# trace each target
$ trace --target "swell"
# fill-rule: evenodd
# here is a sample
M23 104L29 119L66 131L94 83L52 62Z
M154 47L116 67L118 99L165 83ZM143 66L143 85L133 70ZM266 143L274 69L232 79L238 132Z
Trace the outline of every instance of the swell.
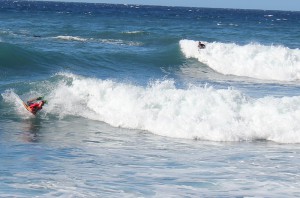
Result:
M53 70L53 66L58 62L60 55L56 53L50 53L38 51L31 49L26 48L26 49L21 46L14 44L0 42L0 57L1 61L0 64L0 68L5 77L13 76L12 77L28 75L48 73L46 74L50 74Z
M32 80L33 76L41 77L42 74L50 75L61 70L65 70L82 71L84 67L89 66L90 69L94 69L95 62L99 61L99 58L94 58L93 56L89 55L82 56L75 52L69 53L63 51L55 50L39 50L36 48L30 48L30 46L21 46L17 44L13 44L2 42L0 42L0 65L1 73L0 77L6 80L12 78L24 77L24 78L28 77Z
M27 50L22 49L22 48L12 44L0 42L0 57L1 61L0 65L1 69L20 70L24 69L28 69L28 66L33 65L34 65L38 62L36 60L37 56L34 57L34 52Z

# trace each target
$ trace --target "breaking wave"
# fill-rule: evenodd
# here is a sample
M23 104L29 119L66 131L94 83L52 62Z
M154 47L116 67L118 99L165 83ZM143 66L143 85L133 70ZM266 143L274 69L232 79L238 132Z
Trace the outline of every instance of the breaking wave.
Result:
M141 130L146 130L158 135L172 137L216 141L240 141L269 140L284 143L300 143L300 125L299 121L300 113L300 96L278 98L274 97L266 97L255 99L247 96L239 91L230 88L226 89L216 89L212 87L202 86L191 86L184 89L177 88L172 80L166 80L149 83L148 87L143 87L131 84L93 78L89 78L67 73L61 73L54 76L53 78L57 79L55 83L51 80L47 86L40 90L51 90L46 93L37 93L46 96L49 102L42 112L55 115L62 119L66 116L77 116L105 122L113 126ZM9 90L1 94L6 102L14 101L15 96L13 91Z
M300 49L292 49L282 46L267 46L253 43L245 45L238 45L234 43L222 43L216 42L210 43L206 43L206 48L202 50L198 49L198 42L193 40L180 40L180 47L184 55L188 58L195 58L199 61L207 65L214 70L225 75L231 75L242 76L266 80L289 81L300 81Z

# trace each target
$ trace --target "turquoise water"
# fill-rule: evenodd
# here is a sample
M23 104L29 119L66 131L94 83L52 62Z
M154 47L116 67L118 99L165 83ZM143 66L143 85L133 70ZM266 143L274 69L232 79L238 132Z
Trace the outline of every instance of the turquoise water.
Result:
M298 197L299 190L300 116L300 88L299 12L191 8L46 2L0 1L0 163L0 197L217 197ZM49 102L36 117L26 111L20 102L39 95L44 96ZM197 48L199 39L207 45L203 51Z

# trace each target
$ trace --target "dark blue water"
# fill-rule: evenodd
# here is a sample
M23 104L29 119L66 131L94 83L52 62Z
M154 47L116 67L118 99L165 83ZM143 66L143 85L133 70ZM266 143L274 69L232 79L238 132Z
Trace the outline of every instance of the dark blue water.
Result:
M0 196L5 197L169 197L237 197L254 196L267 197L276 196L293 197L298 195L299 184L295 182L299 176L300 108L300 30L300 12L192 8L126 5L17 1L0 1L0 10ZM35 117L25 110L21 102L37 96L43 96L49 101ZM202 51L197 48L198 40L207 45Z

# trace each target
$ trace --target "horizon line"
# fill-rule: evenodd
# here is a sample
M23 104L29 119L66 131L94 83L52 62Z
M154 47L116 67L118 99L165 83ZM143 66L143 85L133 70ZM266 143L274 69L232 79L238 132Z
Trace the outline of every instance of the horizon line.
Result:
M64 3L73 3L92 4L98 4L117 5L121 5L128 6L126 5L140 6L144 6L163 7L169 7L188 8L195 8L212 9L216 9L241 10L251 10L268 11L272 11L291 12L300 12L300 11L296 10L287 10L269 9L250 8L236 8L230 7L226 8L220 7L206 7L192 6L174 5L166 5L148 4L144 4L118 3L108 3L98 2L80 1L82 0L77 1L71 0L72 1L49 0L16 0L12 2L14 3L15 2L45 2ZM1 0L10 2L12 0Z

